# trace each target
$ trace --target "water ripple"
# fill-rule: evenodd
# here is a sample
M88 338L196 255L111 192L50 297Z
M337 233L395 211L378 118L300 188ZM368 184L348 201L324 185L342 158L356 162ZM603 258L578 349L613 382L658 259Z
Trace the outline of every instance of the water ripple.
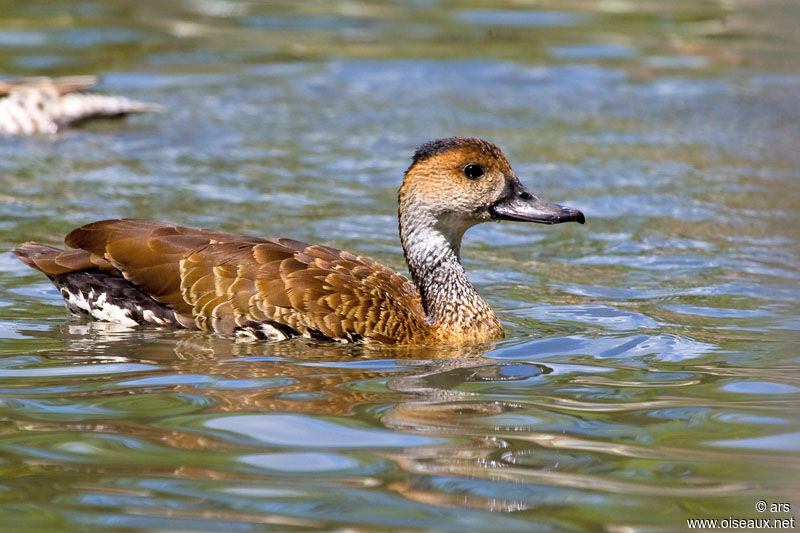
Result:
M237 442L287 447L337 448L342 447L348 448L357 447L378 448L434 445L442 440L371 428L349 421L345 424L331 419L323 419L291 414L256 414L218 417L205 417L198 419L169 421L168 425L173 428L179 421L189 429L204 430L221 438L231 439Z
M295 530L640 531L681 529L687 517L736 517L758 500L789 502L799 492L800 362L797 351L800 256L798 185L800 76L795 66L797 15L779 2L560 2L556 12L514 2L317 3L307 8L225 0L148 3L88 0L65 7L44 2L6 2L0 22L0 60L10 75L102 73L101 91L161 103L167 112L85 124L50 138L2 138L0 146L0 522L11 531L146 530L291 531ZM402 271L405 267L396 232L396 191L413 149L427 139L453 135L483 136L502 146L518 176L538 196L583 209L586 225L485 224L467 233L460 253L472 281L504 321L506 339L477 346L370 347L297 340L283 343L242 342L199 332L123 328L66 317L59 293L48 280L21 264L9 251L27 239L58 244L67 230L95 219L130 216L324 243L369 255Z

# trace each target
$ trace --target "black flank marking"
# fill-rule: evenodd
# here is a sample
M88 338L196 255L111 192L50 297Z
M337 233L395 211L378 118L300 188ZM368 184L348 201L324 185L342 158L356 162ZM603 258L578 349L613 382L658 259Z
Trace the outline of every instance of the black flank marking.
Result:
M308 328L307 332L308 331L310 338L317 340L332 341L337 340L333 337L328 336L324 334L319 330L312 328Z
M93 271L82 271L69 273L50 277L54 284L59 288L66 301L70 293L76 295L80 294L89 302L90 306L100 298L102 294L106 295L106 303L119 307L125 310L128 316L139 324L162 326L179 326L174 317L174 312L169 306L159 303L123 278ZM144 311L150 311L156 317L165 322L161 324L146 320L144 316ZM71 312L88 314L86 311L68 306Z
M352 332L348 332L347 337L350 342L354 343L358 343L362 342L366 338L362 335L357 333Z
M245 325L238 327L234 330L234 334L238 332L246 332L252 334L256 339L261 340L268 340L267 335L257 327ZM252 324L256 324L254 321Z
M286 325L274 321L268 320L264 322L264 323L269 325L273 327L278 330L289 338L294 337L299 335L299 332L292 328Z
M235 331L250 330L259 340L269 340L268 336L261 330L261 325L267 325L271 326L289 338L298 336L300 334L296 330L284 324L270 320L260 321L253 321L246 323L242 326L238 327Z

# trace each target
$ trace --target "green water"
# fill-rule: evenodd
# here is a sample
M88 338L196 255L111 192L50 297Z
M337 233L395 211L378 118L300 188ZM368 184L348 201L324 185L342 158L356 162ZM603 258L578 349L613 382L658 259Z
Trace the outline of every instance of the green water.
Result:
M0 529L11 531L283 531L300 530L687 531L687 518L790 518L800 514L800 356L800 3L790 1L566 2L254 3L223 0L39 2L0 1L0 72L18 75L103 74L102 91L164 104L167 112L92 123L54 138L0 138ZM471 279L505 322L507 340L466 349L383 349L294 341L275 344L244 343L192 332L136 331L67 317L56 289L7 253L22 240L58 243L69 229L96 219L125 216L160 218L183 224L324 243L369 255L401 270L404 266L396 234L395 194L413 149L427 139L450 135L484 136L502 146L519 176L537 194L584 210L586 226L483 225L468 232L462 251ZM790 504L790 511L758 512L757 501Z

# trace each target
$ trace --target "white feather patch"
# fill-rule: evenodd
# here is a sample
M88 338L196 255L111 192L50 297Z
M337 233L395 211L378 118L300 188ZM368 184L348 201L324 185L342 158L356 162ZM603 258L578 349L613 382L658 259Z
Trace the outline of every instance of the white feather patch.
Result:
M273 326L268 324L261 324L260 327L262 333L266 336L268 340L275 340L275 341L288 339L288 337L286 334Z
M130 312L126 309L108 302L106 293L100 293L98 296L92 288L88 294L78 293L72 293L67 289L62 287L62 293L65 293L65 302L68 308L72 311L80 311L85 312L97 320L117 323L126 326L137 326L138 322L130 317Z
M145 321L151 322L160 325L166 325L167 321L157 316L150 310L145 310L142 312L142 316Z
M258 340L266 337L266 340L273 341L281 341L289 338L289 335L269 324L258 324L260 325L240 328L235 331L236 337Z

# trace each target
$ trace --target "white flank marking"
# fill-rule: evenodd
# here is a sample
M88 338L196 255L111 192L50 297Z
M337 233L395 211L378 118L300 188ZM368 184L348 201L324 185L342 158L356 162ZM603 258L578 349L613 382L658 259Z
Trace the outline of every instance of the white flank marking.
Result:
M107 302L107 293L101 293L92 304L92 308L90 311L91 316L98 320L117 323L129 326L135 326L139 323L130 318L128 310L116 305ZM90 302L94 295L94 291L90 291L89 296Z
M260 328L263 334L268 338L266 339L276 341L288 339L287 335L276 328L268 324L261 324Z
M77 293L77 294L70 292L66 289L62 289L62 296L65 291L67 296L66 301L67 306L70 311L81 310L87 312L87 313L91 311L90 304L82 293Z
M244 328L235 331L236 337L244 339L257 340L258 338L254 331L250 328Z
M261 340L264 338L261 335L265 336L267 341L281 341L290 337L278 329L268 324L260 324L256 326L250 326L239 329L237 329L235 333L238 338L253 340Z
M143 319L146 321L161 325L166 325L167 321L155 315L152 311L148 310L144 310L142 313Z

